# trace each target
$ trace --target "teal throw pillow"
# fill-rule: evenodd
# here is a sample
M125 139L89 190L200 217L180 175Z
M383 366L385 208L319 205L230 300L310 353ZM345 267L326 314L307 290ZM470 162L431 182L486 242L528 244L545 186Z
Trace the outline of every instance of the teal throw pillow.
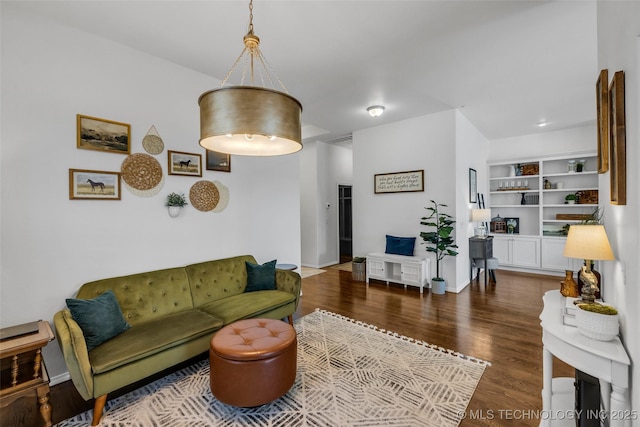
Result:
M109 290L92 299L66 299L66 303L72 315L72 317L79 325L82 330L87 346L87 350L89 351L106 341L122 333L131 327L125 320L117 300L113 292Z
M276 264L276 260L271 261L260 265L245 261L247 273L247 285L244 292L249 292L261 290L275 290L276 288L275 280Z

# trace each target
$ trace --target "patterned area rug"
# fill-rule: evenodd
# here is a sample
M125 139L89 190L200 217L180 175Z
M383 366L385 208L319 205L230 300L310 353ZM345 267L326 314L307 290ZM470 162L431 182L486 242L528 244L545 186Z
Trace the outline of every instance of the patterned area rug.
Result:
M311 426L315 427L362 426L457 426L488 363L386 331L330 312L318 310L295 321L298 337L298 374L292 389L280 399L257 408L236 408L218 402L209 391L209 361L202 361L116 399L108 401L100 426ZM88 426L92 420L90 411L58 424L65 427Z
M303 279L309 277L320 274L326 272L326 270L319 269L308 267L304 267L304 265L301 269L301 276Z

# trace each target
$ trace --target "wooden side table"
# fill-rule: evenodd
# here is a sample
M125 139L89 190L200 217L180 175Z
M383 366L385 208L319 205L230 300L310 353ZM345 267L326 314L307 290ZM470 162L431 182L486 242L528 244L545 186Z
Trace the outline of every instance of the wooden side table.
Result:
M2 414L0 425L23 425L30 414L27 406L17 407L22 398L33 396L39 404L39 410L45 426L52 427L51 406L49 402L49 379L41 352L42 348L55 338L49 323L43 320L9 328L4 328L0 331L3 338L0 342L1 379L0 386L0 407Z

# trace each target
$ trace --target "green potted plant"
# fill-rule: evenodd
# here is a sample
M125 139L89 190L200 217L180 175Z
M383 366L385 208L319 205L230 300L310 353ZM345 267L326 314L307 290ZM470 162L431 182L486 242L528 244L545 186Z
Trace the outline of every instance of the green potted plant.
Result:
M447 256L455 256L459 253L453 249L459 248L454 243L454 239L452 236L455 221L452 216L440 210L447 205L437 203L433 200L430 200L433 206L424 208L430 211L430 216L422 217L420 224L433 229L433 231L422 231L419 236L423 239L427 252L432 252L436 254L436 276L432 278L432 292L438 294L443 294L446 287L446 280L440 276L440 262Z
M569 194L565 196L565 200L567 204L575 204L577 200L577 196L574 194Z
M366 265L366 257L354 257L352 260L352 279L355 281L365 281Z
M180 194L173 192L167 196L165 205L168 209L169 214L172 218L178 216L182 208L188 204L186 201L184 194Z

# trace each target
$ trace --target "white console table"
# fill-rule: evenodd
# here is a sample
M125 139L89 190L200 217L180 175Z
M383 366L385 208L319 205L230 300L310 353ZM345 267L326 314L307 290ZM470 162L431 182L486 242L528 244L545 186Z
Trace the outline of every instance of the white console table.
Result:
M574 378L553 378L553 360L554 356L579 370L599 379L604 411L608 415L610 427L629 427L633 418L629 403L629 376L630 360L619 338L606 342L594 340L583 336L576 327L563 324L563 312L565 305L565 299L558 290L546 292L543 297L544 307L540 316L542 329L543 355L543 381L542 400L544 413L550 415L541 421L541 426L566 425L575 426L575 420L566 418L561 420L552 416L555 412L575 409L575 392L573 386Z
M367 267L366 270L366 282L369 283L370 278L384 281L388 284L390 282L403 284L406 290L407 285L420 287L420 293L423 293L424 286L429 286L428 280L430 269L430 259L413 256L408 256L380 253L371 253L366 256Z

